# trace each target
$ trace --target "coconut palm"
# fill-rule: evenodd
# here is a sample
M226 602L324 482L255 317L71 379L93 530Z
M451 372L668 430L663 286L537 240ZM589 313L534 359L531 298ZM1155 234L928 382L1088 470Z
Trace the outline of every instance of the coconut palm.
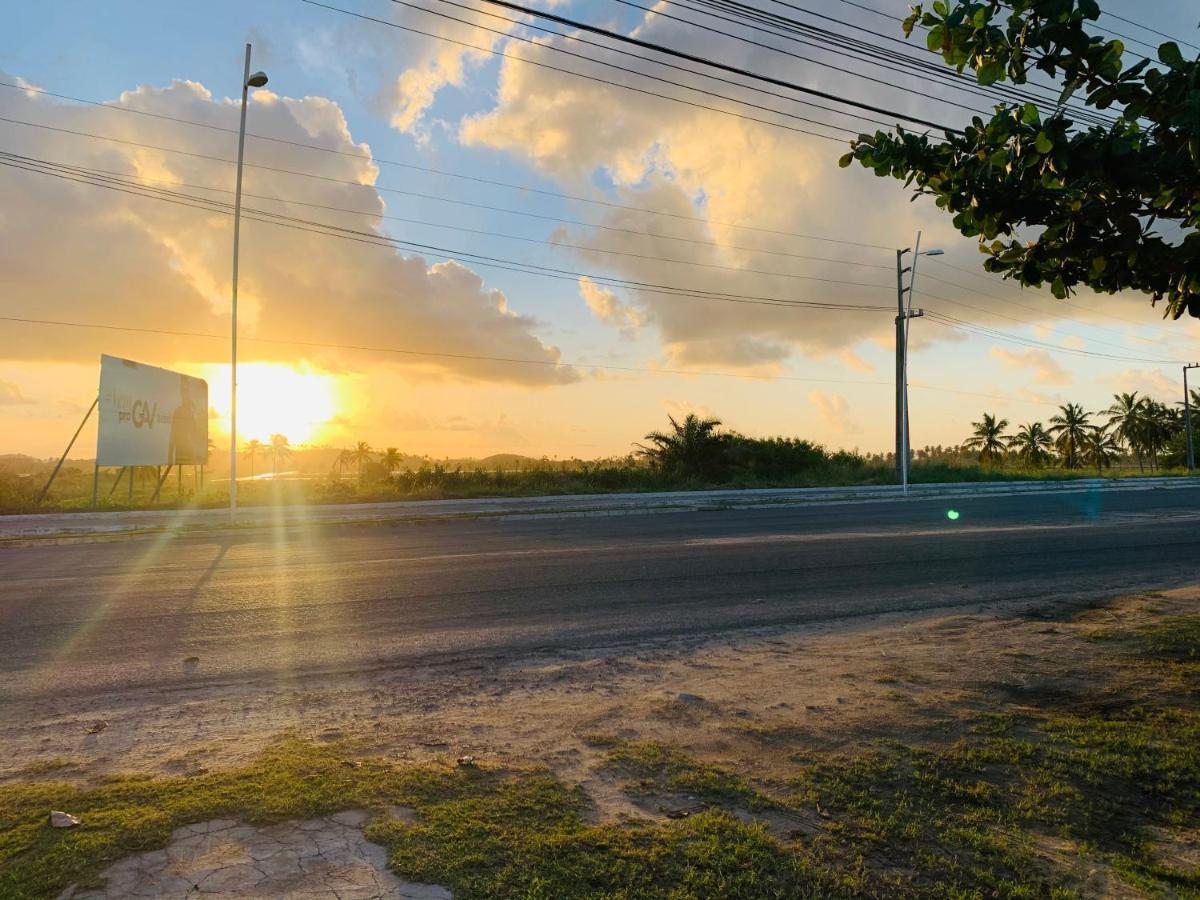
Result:
M671 426L671 432L652 432L646 435L649 446L638 444L638 453L662 469L677 471L688 477L711 477L723 466L727 439L717 431L722 422L715 418L701 418L690 412L681 423L672 416L668 416Z
M265 451L264 445L258 439L253 439L247 442L243 450L243 456L249 460L250 464L250 477L252 481L255 473L255 460L257 455Z
M1054 441L1041 422L1034 422L1020 426L1016 435L1008 440L1008 446L1010 450L1015 450L1020 460L1026 464L1035 466L1043 464L1050 459L1050 451Z
M358 474L360 479L362 478L364 465L372 459L375 454L369 444L363 441L359 441L351 452L351 458L356 465Z
M400 451L395 447L389 447L380 455L380 462L390 475L401 465L402 459Z
M1087 432L1082 445L1082 455L1086 461L1096 466L1098 476L1103 474L1103 468L1110 467L1115 460L1119 458L1121 449L1114 437L1105 427L1094 427Z
M334 462L334 468L337 469L339 477L344 477L345 469L349 467L353 464L354 456L353 451L346 449L342 449L338 454Z
M1145 410L1148 402L1146 398L1139 398L1137 391L1129 393L1114 394L1114 402L1105 412L1108 416L1107 425L1116 441L1125 443L1135 455L1140 469L1144 469L1143 445L1141 440L1143 432Z
M1090 415L1078 404L1069 403L1060 407L1060 413L1050 418L1051 425L1047 432L1055 436L1055 445L1063 460L1064 468L1077 468L1079 464L1079 454L1090 427Z
M272 460L272 471L273 475L278 475L279 466L286 463L293 455L288 438L282 434L272 434L270 437L270 449Z
M964 448L979 451L979 461L986 464L996 461L1004 452L1006 448L1006 441L1003 434L1009 423L1007 419L999 419L993 414L984 413L981 421L972 423L974 430L971 437L963 444Z
M1141 437L1142 442L1150 458L1152 468L1159 468L1159 455L1167 446L1173 436L1180 430L1179 413L1165 404L1154 401L1148 401L1144 410Z

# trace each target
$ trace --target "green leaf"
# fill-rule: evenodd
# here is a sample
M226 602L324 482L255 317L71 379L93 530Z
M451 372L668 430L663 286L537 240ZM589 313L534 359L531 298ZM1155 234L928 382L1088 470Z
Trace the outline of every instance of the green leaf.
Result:
M1053 141L1044 131L1040 131L1035 139L1035 147L1038 152L1043 155L1050 153L1053 149Z
M1091 260L1091 267L1094 273L1101 274L1107 269L1107 258L1098 255Z
M846 168L850 166L854 159L854 152L849 152L840 157L839 162L839 167Z
M944 28L939 25L930 29L927 35L927 47L930 51L939 52L943 49Z
M1005 74L1004 64L996 60L990 60L977 70L976 76L978 83L985 86L990 85L1003 78Z
M1092 20L1098 19L1101 12L1100 8L1096 0L1078 0L1078 7L1085 17Z
M1175 42L1166 42L1159 47L1158 54L1159 60L1165 64L1173 70L1180 70L1185 67L1185 62L1181 52L1178 46Z
M1034 103L1030 102L1024 105L1022 116L1022 122L1031 125L1040 123L1040 114L1037 107Z
M1058 299L1065 299L1068 295L1066 286L1061 275L1055 277L1051 285L1051 291L1054 297Z

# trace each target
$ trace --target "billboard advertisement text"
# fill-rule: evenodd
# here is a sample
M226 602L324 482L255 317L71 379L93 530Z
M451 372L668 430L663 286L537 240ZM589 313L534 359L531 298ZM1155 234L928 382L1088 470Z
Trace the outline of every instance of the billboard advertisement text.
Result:
M204 380L176 372L115 357L103 355L101 361L97 464L101 466L187 465L206 463L208 452L208 387Z

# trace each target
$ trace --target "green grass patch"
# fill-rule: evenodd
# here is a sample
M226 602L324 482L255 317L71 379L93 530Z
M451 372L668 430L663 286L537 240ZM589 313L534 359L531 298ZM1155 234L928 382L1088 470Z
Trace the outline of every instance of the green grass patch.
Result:
M366 833L388 850L390 864L401 877L445 885L459 898L737 898L877 896L982 897L1066 897L1081 891L1085 873L1098 869L1144 893L1200 898L1200 870L1184 866L1155 842L1193 828L1200 819L1200 703L1179 672L1193 668L1197 619L1184 617L1105 637L1094 646L1111 660L1110 679L1091 694L1063 696L1050 691L1001 696L990 713L970 716L953 740L876 741L853 752L821 752L797 730L772 732L771 743L792 753L791 771L765 784L663 744L590 734L600 773L617 781L637 801L660 799L666 808L706 807L683 819L597 823L587 796L543 770L399 764L367 756L351 758L349 744L315 746L290 739L274 745L249 766L186 778L115 777L89 786L45 779L72 773L66 760L29 768L25 781L0 785L0 898L51 897L68 884L93 885L104 867L128 854L163 847L178 826L220 817L264 824L362 807L380 812ZM46 817L53 808L81 815L83 827L51 830ZM385 816L390 804L411 808L414 820L401 822Z

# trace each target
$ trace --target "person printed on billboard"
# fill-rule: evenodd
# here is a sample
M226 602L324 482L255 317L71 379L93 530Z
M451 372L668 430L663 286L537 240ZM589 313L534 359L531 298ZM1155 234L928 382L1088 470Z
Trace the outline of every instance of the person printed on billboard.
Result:
M206 414L206 398L194 397L194 386L204 383L185 375L180 375L180 402L172 414L170 438L168 450L168 462L175 465L192 465L205 464L207 460L206 422L202 419Z

